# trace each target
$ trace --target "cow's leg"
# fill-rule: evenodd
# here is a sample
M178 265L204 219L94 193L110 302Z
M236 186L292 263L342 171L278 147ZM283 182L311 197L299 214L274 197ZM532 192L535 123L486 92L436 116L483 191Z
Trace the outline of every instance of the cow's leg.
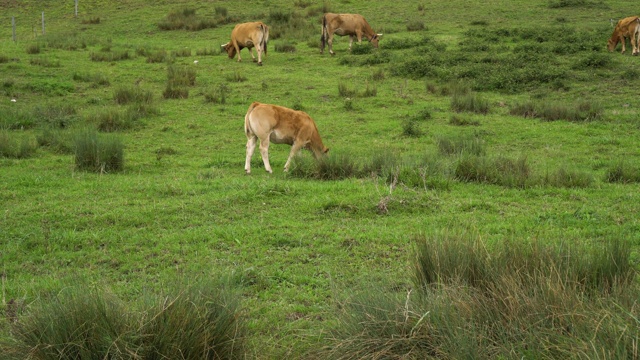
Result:
M334 51L332 50L332 46L334 35L332 34L331 33L328 37L327 41L329 52L331 55L335 55Z
M254 48L252 47L253 48L249 48L250 55L251 55L253 63L254 62L256 62L256 57L254 55Z
M624 36L623 36L621 40L622 46L621 54L624 54L626 50L626 40Z
M261 61L262 53L263 51L261 47L256 47L256 50L258 58L258 65L261 66L262 64L262 59Z
M285 162L284 171L287 172L289 168L289 167L294 156L301 150L302 146L303 145L298 142L294 142L291 149L289 156L286 163Z
M250 167L251 159L255 149L257 140L257 137L253 136L252 137L248 137L246 148L246 150L245 172L249 175L251 171Z
M259 145L261 155L265 168L266 172L272 173L272 169L269 162L268 150L269 146L269 136L268 136L264 139L260 139L260 147Z
M639 51L638 46L638 42L637 44L638 39L635 32L633 32L631 36L632 54L632 55L637 56Z
M354 37L355 36L351 35L349 37L349 51L353 50L352 49L352 45L354 41Z
M237 54L238 60L236 61L241 62L241 58L240 51L241 50L237 42L235 41L233 41L233 45L235 48Z

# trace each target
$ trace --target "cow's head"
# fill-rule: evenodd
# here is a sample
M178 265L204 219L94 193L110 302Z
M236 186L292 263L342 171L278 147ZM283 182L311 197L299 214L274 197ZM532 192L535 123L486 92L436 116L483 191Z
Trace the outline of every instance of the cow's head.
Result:
M619 41L618 42L618 38L610 38L608 41L607 48L609 52L613 52L615 49Z
M378 48L379 41L383 34L375 34L371 37L370 41L372 45L376 48Z
M236 50L234 46L233 46L231 42L229 42L229 43L221 45L222 49L227 52L228 56L232 59L236 54Z

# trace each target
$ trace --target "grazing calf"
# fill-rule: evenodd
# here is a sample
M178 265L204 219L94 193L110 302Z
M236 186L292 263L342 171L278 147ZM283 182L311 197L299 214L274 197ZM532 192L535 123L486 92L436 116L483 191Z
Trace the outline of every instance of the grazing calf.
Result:
M250 22L236 25L232 31L231 36L231 41L221 46L227 51L229 58L233 58L237 53L238 61L239 63L241 61L240 50L247 47L254 62L256 61L253 51L254 46L258 55L258 65L262 65L262 53L263 51L266 57L267 51L267 46L269 34L269 30L268 26L261 22Z
M364 18L364 17L358 14L342 14L326 13L323 17L322 22L321 49L321 53L324 53L325 43L328 44L330 54L335 55L332 49L333 39L334 35L344 36L348 35L350 37L349 48L350 52L355 37L360 45L363 36L370 41L373 46L377 48L381 34L376 34Z
M637 16L632 16L619 20L613 32L611 37L608 41L608 49L610 52L614 51L618 43L622 42L622 48L621 53L626 52L625 42L625 38L630 38L632 49L632 55L638 55L640 51L638 44L640 40L640 18Z
M293 156L303 148L309 149L317 160L326 154L329 149L324 146L321 139L315 122L307 113L280 106L253 102L249 107L245 117L245 133L247 137L245 170L248 175L251 171L250 163L258 138L260 142L260 152L266 171L272 173L268 155L269 143L293 145L283 171L288 171Z

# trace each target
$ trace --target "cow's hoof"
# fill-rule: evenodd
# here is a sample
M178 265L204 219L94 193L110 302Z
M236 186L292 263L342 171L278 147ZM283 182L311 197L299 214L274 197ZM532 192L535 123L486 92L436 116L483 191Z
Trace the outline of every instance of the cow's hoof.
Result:
M262 62L258 62L258 66L262 66L263 65Z

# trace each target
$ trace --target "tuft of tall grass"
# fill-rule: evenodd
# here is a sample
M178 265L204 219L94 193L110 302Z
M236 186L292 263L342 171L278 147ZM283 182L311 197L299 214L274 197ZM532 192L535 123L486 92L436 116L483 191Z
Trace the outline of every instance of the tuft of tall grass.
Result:
M82 19L81 22L83 24L100 24L101 20L100 17L90 17L86 19Z
M454 174L456 179L466 182L471 182L486 183L516 188L524 188L532 184L531 173L526 157L521 157L514 160L506 157L488 158L483 156L469 155L462 155L455 166Z
M132 57L128 50L125 50L117 52L106 51L96 52L90 52L90 60L97 62L109 62L127 60L132 58Z
M16 136L15 133L4 130L0 130L0 157L18 159L29 158L35 154L38 144L28 137L26 136Z
M195 86L197 72L195 68L187 66L178 66L170 65L167 69L167 76L168 80L172 85L183 86Z
M123 104L138 103L149 104L153 102L153 93L148 90L144 90L137 86L120 86L114 90L113 98L116 104Z
M425 25L423 20L417 19L412 19L408 21L407 22L406 27L407 31L420 31L425 30Z
M74 140L75 158L75 165L78 170L82 170L101 173L118 172L124 170L124 147L119 137L112 135L103 135L94 130L85 130L77 133Z
M484 99L480 95L473 93L466 94L462 94L454 93L451 100L451 107L453 111L460 112L471 112L481 114L486 114L490 111L490 106L488 100Z
M146 62L149 63L161 63L168 62L168 61L171 57L169 53L164 49L160 49L153 52L147 52L146 55L147 58Z
M479 235L462 232L442 232L430 236L422 235L415 238L413 277L414 288L404 292L381 291L379 287L366 287L340 303L338 321L323 340L326 345L310 354L314 358L348 359L375 358L449 359L543 358L634 358L637 354L636 345L640 332L637 323L640 313L636 305L639 289L630 260L630 240L615 236L593 243L562 241L547 242L511 239L491 244L485 243Z
M40 43L32 43L34 44L29 44L26 48L26 53L29 54L38 54L41 52L42 46Z
M538 118L545 121L551 121L564 120L574 122L598 121L604 119L604 108L599 102L589 101L582 101L572 106L555 102L537 102L529 101L522 103L516 103L510 110L510 114L525 117Z
M83 281L66 287L51 297L36 300L25 314L19 314L11 324L11 339L0 339L0 347L3 351L3 358L8 360L29 359L51 360L56 359L218 359L240 359L245 357L246 329L240 313L239 297L230 280L202 281L189 284L179 282L165 294L148 294L135 303L126 303L111 293L94 285L88 285Z
M619 162L612 165L606 170L605 175L605 181L612 183L615 182L619 183L623 183L640 182L640 167L628 164L624 162Z
M296 47L293 43L287 42L283 42L281 43L276 43L275 47L275 51L277 52L286 53L293 53L297 51Z
M228 74L225 78L227 81L232 82L243 82L247 80L247 77L243 75L243 74L236 70L233 74Z
M338 85L338 93L340 97L351 98L356 97L357 93L356 89L350 87L346 84L341 82Z
M409 119L402 122L402 135L407 137L411 137L418 138L424 135L424 131L421 128L419 122L413 119Z
M240 317L240 309L239 296L233 290L230 284L224 282L200 281L193 284L175 286L175 289L170 289L168 295L160 298L154 297L146 303L148 310L142 319L140 333L145 335L141 340L146 358L181 359L244 359L245 345L245 326Z
M457 136L443 137L445 136L438 137L436 141L440 155L469 154L479 156L485 155L484 142L478 135L455 135Z
M89 82L95 84L95 86L101 85L102 86L110 86L110 80L106 75L99 73L74 72L71 78L75 81Z
M52 60L48 58L44 57L38 57L34 58L31 58L29 61L30 64L49 68L54 68L61 67L60 61L58 60Z
M593 184L594 180L593 176L589 173L568 169L566 167L562 166L554 172L545 174L547 175L542 180L543 184L556 187L573 188L585 188L590 186Z
M217 27L217 23L214 19L201 18L196 15L196 9L186 7L184 8L172 11L161 21L158 24L159 29L164 30L180 30L197 31L205 29Z
M33 128L37 123L37 119L34 115L32 111L28 111L28 110L12 106L10 107L0 107L0 129L14 130L21 129L26 129Z
M207 102L217 104L225 104L227 97L231 92L231 88L225 84L221 83L216 87L210 89L203 94L206 103Z
M36 136L37 144L42 147L47 147L51 151L55 153L62 154L74 154L72 135L67 131L54 128L46 127L40 134Z
M12 334L15 339L14 349L17 360L21 354L26 358L46 360L60 359L103 358L128 358L138 350L135 344L137 334L131 331L137 324L129 315L124 304L112 294L89 287L70 286L64 289L47 301L41 300L26 316L22 316L12 327Z
M449 124L455 126L479 126L480 122L477 120L471 120L454 114L450 117Z

